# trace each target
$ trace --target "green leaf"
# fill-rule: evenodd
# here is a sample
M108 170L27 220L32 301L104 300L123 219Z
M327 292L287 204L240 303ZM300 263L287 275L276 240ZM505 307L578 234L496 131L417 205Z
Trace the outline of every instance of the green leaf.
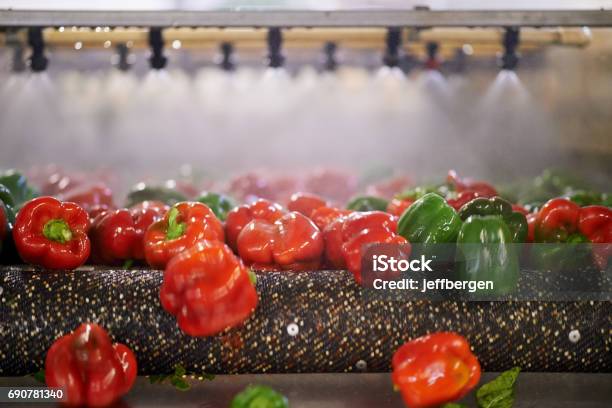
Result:
M181 391L185 391L190 389L190 384L184 379L182 377L172 376L171 380L170 378L170 383L177 389Z
M249 278L252 284L255 285L256 285L257 279L257 277L255 273L250 269L248 271Z
M166 380L172 376L169 374L162 374L160 375L152 375L148 376L149 380L151 384L157 384L162 383Z
M450 402L452 403L447 403L441 406L440 408L468 408L467 405L462 404L458 403Z
M45 377L45 371L46 370L42 369L37 372L33 374L32 375L33 378L39 382L43 384L46 384Z
M479 408L512 408L514 401L515 384L520 371L519 366L504 372L496 378L480 387L476 393L476 397Z
M178 364L175 367L175 369L174 376L181 377L185 375L186 375L186 370L182 365Z

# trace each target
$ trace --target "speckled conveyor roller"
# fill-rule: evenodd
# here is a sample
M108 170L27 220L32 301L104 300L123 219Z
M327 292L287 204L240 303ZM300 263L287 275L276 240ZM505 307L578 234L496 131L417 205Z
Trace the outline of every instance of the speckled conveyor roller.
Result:
M106 269L55 273L30 271L12 267L3 267L0 271L0 375L20 375L35 372L43 363L46 350L57 337L72 330L82 321L94 321L107 328L115 340L128 344L137 354L140 374L170 372L178 362L194 372L220 373L388 371L393 351L405 340L433 331L454 330L466 336L473 346L485 370L500 371L517 365L528 371L569 371L612 372L612 302L474 302L386 301L366 299L348 272L322 271L296 274L279 272L259 274L257 284L260 301L255 314L241 327L212 338L190 338L179 331L174 319L161 308L158 298L158 289L162 279L162 271Z

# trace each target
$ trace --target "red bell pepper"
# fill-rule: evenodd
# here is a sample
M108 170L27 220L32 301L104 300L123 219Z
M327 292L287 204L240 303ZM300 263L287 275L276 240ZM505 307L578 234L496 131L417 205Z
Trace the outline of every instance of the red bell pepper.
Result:
M397 218L390 214L378 211L372 211L368 212L354 212L344 216L337 218L333 221L323 230L325 245L325 254L328 265L333 268L342 269L347 266L343 250L344 243L363 230L375 228L382 228L394 233L397 231Z
M307 217L297 212L290 212L277 220L274 225L273 253L274 261L284 269L291 270L311 270L320 267L324 249L324 244L323 235L315 224Z
M67 191L60 196L62 201L74 202L86 210L91 216L94 210L99 211L100 208L108 210L115 208L112 191L109 187L104 184L99 183L94 185L82 186L78 186L75 188Z
M411 408L422 408L435 407L461 398L477 385L480 379L481 368L466 339L461 335L451 332L441 332L420 337L402 345L395 353L392 360L392 380L394 384L400 391L407 406Z
M458 173L454 170L449 170L447 177L447 181L450 185L454 187L454 190L460 193L464 191L471 191L478 194L482 197L486 197L490 198L498 195L497 191L491 184L481 181L476 181L468 179L463 179L459 177Z
M311 213L309 218L314 222L321 231L324 231L327 226L333 221L338 218L352 213L353 211L350 210L340 209L332 207L323 206L316 209Z
M78 327L75 331L56 340L48 351L45 361L45 380L47 386L63 388L65 403L72 406L106 406L111 404L127 393L134 383L137 375L137 363L133 352L125 345L118 343L112 344L107 332L98 325L91 323L85 323Z
M537 216L537 213L530 213L526 215L526 218L528 226L527 242L531 243L535 242L535 232Z
M367 212L356 212L348 216L347 217L343 225L342 236L344 242L348 241L352 237L364 230L381 228L393 233L397 233L397 217L382 211L369 211Z
M398 259L407 259L410 253L410 247L408 241L403 237L383 227L372 227L374 228L365 229L357 233L343 243L342 250L344 259L348 269L354 276L357 283L361 284L363 280L362 277L362 257L364 246L370 244L394 244L403 245L402 250L398 251ZM398 273L387 276L387 279L397 277ZM366 285L370 285L372 282L365 282Z
M545 203L538 213L535 222L535 238L536 242L565 242L572 235L578 232L578 223L581 210L579 205L565 198L554 198Z
M518 212L526 216L531 213L526 209L526 208L518 204L512 204L512 211L514 212Z
M187 334L193 336L209 336L217 334L228 328L237 326L249 317L257 305L257 294L249 276L248 270L227 245L218 241L201 241L171 260L166 267L160 291L160 298L163 308L177 318L180 329Z
M90 242L87 234L90 224L89 216L85 210L73 203L64 203L52 197L39 197L26 203L18 213L13 231L13 236L18 253L25 262L42 266L49 269L74 269L84 264L90 253Z
M287 270L302 270L315 269L320 266L324 248L324 243L322 233L310 219L297 212L290 212L279 219L273 224L263 220L254 219L244 227L238 237L238 252L243 261L249 265L255 264L259 268L271 269L274 265Z
M273 223L286 213L280 205L264 199L259 199L249 205L243 205L235 208L228 213L225 225L225 230L227 242L230 247L236 251L238 250L237 245L237 240L241 230L253 219L260 219L268 222Z
M272 254L274 235L274 225L264 220L258 219L254 219L243 228L238 237L237 242L238 253L243 261L248 265L252 265L256 269L268 269L273 267L274 263L273 252Z
M182 202L174 205L166 214L163 219L150 225L144 235L144 248L146 263L155 268L164 268L170 259L192 246L200 240L224 240L224 233L222 224L216 217L211 209L204 204L197 202Z
M487 197L478 192L470 190L465 190L460 192L453 198L446 198L447 203L457 211L458 211L466 204L476 198L481 197Z
M149 201L144 201L130 208L103 212L94 219L90 232L92 247L92 260L97 263L109 265L119 264L127 260L144 260L144 233L150 225L162 219L168 210L168 206L161 202Z
M415 200L395 198L393 198L389 203L387 207L386 212L387 212L395 216L400 217L404 212Z
M337 269L344 269L346 265L342 251L343 239L342 230L347 216L341 216L329 223L323 231L325 246L325 257L327 266Z
M580 232L593 243L596 244L593 248L593 257L596 265L603 269L605 269L612 254L612 210L608 207L598 205L594 205L581 208L578 221L578 228Z
M327 204L325 200L319 196L314 194L304 193L299 192L292 195L286 208L290 211L295 211L300 213L308 217L317 209L321 207L325 207Z

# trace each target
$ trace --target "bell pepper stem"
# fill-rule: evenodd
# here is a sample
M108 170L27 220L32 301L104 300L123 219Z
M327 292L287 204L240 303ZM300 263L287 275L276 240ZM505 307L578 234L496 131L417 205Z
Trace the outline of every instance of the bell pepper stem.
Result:
M186 227L185 223L176 222L179 215L179 210L176 208L172 208L168 215L168 227L166 235L166 239L169 240L177 239L184 234Z
M68 224L62 219L52 219L45 224L43 228L43 233L44 237L52 241L58 242L64 244L72 239L72 232Z

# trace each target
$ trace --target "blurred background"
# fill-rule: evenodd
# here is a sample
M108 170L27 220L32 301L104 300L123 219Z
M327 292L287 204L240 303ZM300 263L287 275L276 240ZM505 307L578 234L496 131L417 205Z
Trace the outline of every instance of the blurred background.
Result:
M339 184L355 190L374 181L397 177L413 182L443 180L450 167L464 175L504 184L532 178L548 168L558 168L585 177L600 188L610 190L612 170L612 30L607 28L523 29L514 55L519 63L501 70L507 50L505 28L474 29L403 28L395 45L392 29L349 29L338 41L301 41L300 29L281 30L280 64L275 67L267 29L209 30L205 46L184 29L163 30L163 54L167 59L163 69L152 69L150 36L147 29L125 28L122 38L107 26L85 28L57 26L42 30L48 66L36 73L27 67L31 50L17 42L28 34L5 29L0 40L0 167L27 170L32 177L49 172L49 165L75 171L100 174L121 192L140 180L185 179L202 189L239 181L252 173L278 180L296 177L291 188L303 187L311 179L323 183L341 173ZM277 9L410 8L424 3L432 9L478 8L483 2L468 1L401 2L397 1L325 2L309 1L209 2L175 1L131 2L127 5L112 2L89 2L84 8L174 9ZM512 2L514 8L598 8L611 6L601 1ZM53 2L58 9L83 8L82 3ZM527 41L543 34L556 33L558 41ZM23 1L18 8L41 8L41 2ZM0 1L0 8L17 7L15 2ZM508 1L487 8L508 7Z

